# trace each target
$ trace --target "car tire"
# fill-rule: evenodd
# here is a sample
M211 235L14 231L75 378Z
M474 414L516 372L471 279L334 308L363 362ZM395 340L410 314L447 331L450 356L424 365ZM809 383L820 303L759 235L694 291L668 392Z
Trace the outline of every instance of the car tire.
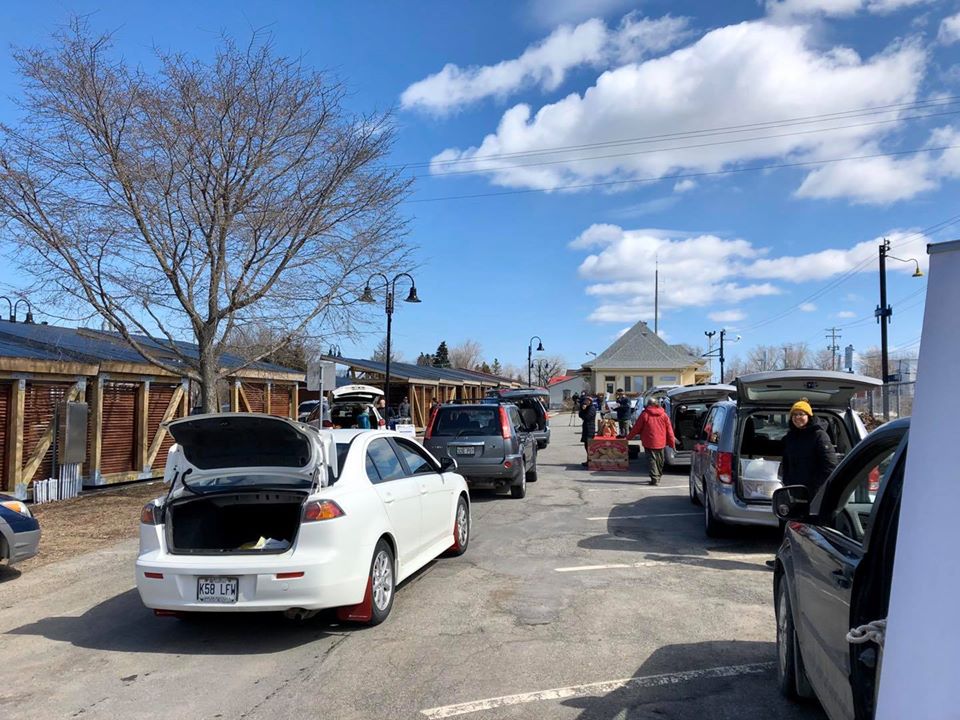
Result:
M460 496L458 500L454 516L453 543L447 552L447 556L459 556L465 553L469 542L471 529L470 524L470 513L469 506L465 497Z
M696 488L692 472L688 479L689 489L689 497L691 504L697 506L702 505L696 491Z
M388 542L381 538L377 543L372 559L369 579L371 584L371 617L368 624L372 626L382 623L388 616L392 608L396 589L395 582L396 575L394 555Z
M703 502L704 514L704 526L705 532L708 537L715 538L722 536L724 527L723 523L716 518L711 507L709 493L705 485L704 490L704 498Z
M526 494L526 469L525 462L522 462L519 477L519 482L510 486L511 497L515 499L523 499Z
M778 684L781 694L792 700L799 700L813 697L813 692L805 672L799 648L789 595L785 580L781 577L777 585L776 619L777 631L776 641L777 647L777 672Z

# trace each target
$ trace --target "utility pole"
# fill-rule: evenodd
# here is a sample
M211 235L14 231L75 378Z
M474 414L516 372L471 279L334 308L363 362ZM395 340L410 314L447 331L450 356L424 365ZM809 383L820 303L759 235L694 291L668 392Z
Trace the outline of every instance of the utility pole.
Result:
M712 341L713 343L713 338L716 334L716 331L705 331L704 333L708 338L708 351L704 356L710 358L711 368L711 374L712 372L712 366L713 348ZM719 381L722 383L722 376Z
M840 348L837 342L841 337L838 327L833 327L825 330L829 334L824 337L831 340L831 344L826 348L831 351L831 370L837 370L838 359L838 355Z
M658 308L659 302L658 303L659 295L659 286L658 255L655 261L655 316L654 320L655 324L655 334L658 335L658 324L659 312Z
M888 325L893 312L887 301L886 288L886 259L890 246L889 240L885 238L883 242L879 247L879 262L880 302L875 311L875 316L881 327L881 378L883 383L881 387L882 413L884 421L889 421L889 396L887 383L888 379Z

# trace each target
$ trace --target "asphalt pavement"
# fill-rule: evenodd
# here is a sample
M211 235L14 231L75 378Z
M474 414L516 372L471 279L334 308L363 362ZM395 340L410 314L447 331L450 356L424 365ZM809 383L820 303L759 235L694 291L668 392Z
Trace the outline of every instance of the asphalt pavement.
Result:
M298 718L353 719L434 718L617 719L825 718L816 704L795 705L779 697L775 681L775 637L771 574L764 564L777 548L776 533L745 529L716 540L705 538L701 509L689 503L686 472L666 473L659 488L647 486L642 459L625 472L594 473L579 466L584 457L578 430L562 415L554 418L552 444L539 454L539 478L522 501L484 491L473 493L473 537L465 556L437 560L400 587L389 619L376 628L338 625L332 612L299 623L274 615L218 615L188 621L155 617L140 604L133 582L135 539L21 574L0 567L0 718Z

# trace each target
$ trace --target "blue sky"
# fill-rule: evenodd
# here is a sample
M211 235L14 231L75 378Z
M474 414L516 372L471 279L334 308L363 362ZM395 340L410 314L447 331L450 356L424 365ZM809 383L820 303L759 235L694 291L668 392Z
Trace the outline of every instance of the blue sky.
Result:
M91 14L94 27L114 30L118 50L149 67L152 45L208 57L220 31L245 38L253 28L268 28L278 51L336 73L352 90L349 104L355 111L394 110L399 135L392 160L418 176L406 209L419 265L414 271L423 304L399 308L394 321L394 342L405 358L470 339L481 342L486 358L523 366L530 335L574 367L602 350L637 319L652 321L653 264L659 257L662 282L660 326L668 341L705 345L704 330L726 327L743 338L728 356L762 343L807 342L815 350L825 347L824 328L841 326L842 342L863 350L879 343L879 331L871 316L877 300L876 244L890 236L896 256L921 258L926 242L960 238L960 2L913 0L790 0L707 2L592 0L527 0L523 2L155 2L151 3L71 2L4 3L0 9L0 122L15 122L18 84L8 46L41 44L72 13ZM910 278L911 265L891 263L888 293L894 309L890 346L914 350L920 334L924 281ZM380 337L375 333L357 342L342 341L343 354L367 356ZM8 272L0 281L16 286L16 276Z

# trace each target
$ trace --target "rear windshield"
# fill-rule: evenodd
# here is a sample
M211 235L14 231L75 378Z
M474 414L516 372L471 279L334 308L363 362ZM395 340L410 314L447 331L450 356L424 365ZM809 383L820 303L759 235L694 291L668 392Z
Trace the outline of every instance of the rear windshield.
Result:
M334 402L330 410L330 418L334 428L359 428L368 429L377 427L378 422L371 405L359 402Z
M432 433L434 437L441 436L456 437L468 435L500 435L501 431L498 415L499 407L441 407L436 418Z

